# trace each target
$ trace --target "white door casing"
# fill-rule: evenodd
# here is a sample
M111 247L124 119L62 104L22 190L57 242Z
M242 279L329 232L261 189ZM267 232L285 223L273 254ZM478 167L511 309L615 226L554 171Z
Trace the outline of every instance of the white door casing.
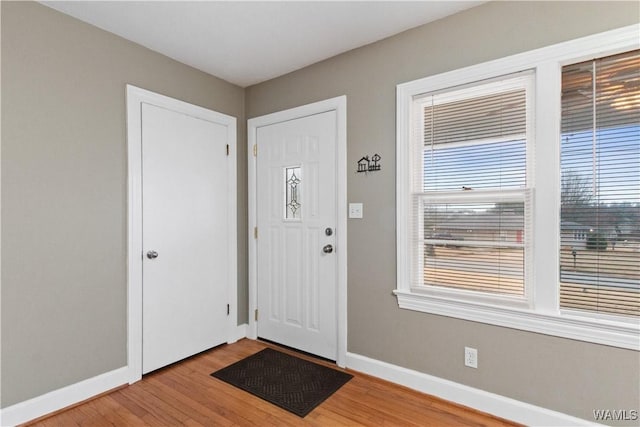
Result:
M127 85L127 115L129 184L128 213L128 350L129 383L139 380L142 374L225 341L234 342L236 335L237 268L236 253L236 122L235 118L141 89ZM151 260L144 255L151 250L158 251L158 258ZM199 277L208 282L216 281L216 286L203 286ZM199 301L188 296L204 292ZM214 201L209 192L220 193ZM225 152L229 144L229 157ZM229 316L225 309L229 303ZM145 354L143 358L143 336Z
M259 336L335 360L339 366L345 366L346 348L346 96L328 100L252 119L248 121L249 157L249 301L250 313L248 337L255 338ZM301 218L286 218L286 190L285 185L287 169L300 167L295 171L300 174L299 197ZM323 253L323 247L328 244L333 245L334 253ZM327 227L333 230L331 237L324 234ZM260 308L258 323L254 316L256 308ZM258 239L254 239L254 229L258 226ZM253 155L256 143L258 156Z

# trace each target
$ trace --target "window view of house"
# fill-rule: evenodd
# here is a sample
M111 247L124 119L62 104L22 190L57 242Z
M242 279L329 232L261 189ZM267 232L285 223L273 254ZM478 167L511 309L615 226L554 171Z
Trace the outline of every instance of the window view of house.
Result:
M561 307L627 315L640 315L640 50L562 67L562 78L561 207L560 289Z
M422 285L523 297L525 293L526 210L527 128L527 87L531 75L513 76L463 89L421 98L423 133L421 176L420 205L423 246Z
M420 125L421 150L414 187L423 190L415 196L415 212L420 212L414 226L419 230L419 285L524 297L527 266L528 223L527 160L533 150L531 136L527 134L527 87L495 82L481 83L469 87L453 89L449 92L423 95L413 101L419 106L414 122ZM562 74L560 272L560 308L636 316L640 315L640 50L563 67ZM512 82L525 77L514 75Z
M425 253L424 278L425 283L454 288L512 295L524 295L524 249L523 240L524 230L523 203L511 203L504 207L493 203L469 203L463 204L430 205L425 211L425 228L427 232L427 240Z

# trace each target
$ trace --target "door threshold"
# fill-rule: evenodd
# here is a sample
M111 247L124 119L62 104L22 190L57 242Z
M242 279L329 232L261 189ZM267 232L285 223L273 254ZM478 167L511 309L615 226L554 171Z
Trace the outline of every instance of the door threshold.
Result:
M321 361L326 362L333 364L336 364L336 360L334 360L327 358L292 347L270 340L261 337L257 337L257 340L268 344L288 350L295 353L316 359Z

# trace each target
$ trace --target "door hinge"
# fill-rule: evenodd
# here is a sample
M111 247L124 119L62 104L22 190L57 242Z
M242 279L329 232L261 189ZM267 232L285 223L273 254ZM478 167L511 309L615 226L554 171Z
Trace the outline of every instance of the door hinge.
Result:
M230 146L228 143L226 146L226 155L229 156L230 152Z
M227 304L227 315L230 315L230 306L231 305Z
M254 144L253 147L253 154L255 158L257 155L257 144Z
M258 321L258 309L255 309L254 316L255 321Z
M258 228L256 227L254 227L254 239L257 239L258 237Z

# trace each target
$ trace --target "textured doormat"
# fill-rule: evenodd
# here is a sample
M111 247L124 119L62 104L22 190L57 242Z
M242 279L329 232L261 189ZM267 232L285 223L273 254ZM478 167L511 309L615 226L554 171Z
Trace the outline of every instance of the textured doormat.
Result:
M304 417L352 378L352 375L292 356L272 349L268 348L213 373L212 376L235 386L299 416Z

